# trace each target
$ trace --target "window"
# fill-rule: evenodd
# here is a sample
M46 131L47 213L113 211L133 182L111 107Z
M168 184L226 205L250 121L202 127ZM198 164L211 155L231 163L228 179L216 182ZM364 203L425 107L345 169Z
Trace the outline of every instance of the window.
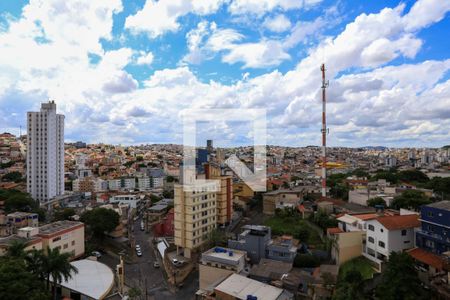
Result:
M433 212L430 211L426 214L430 217L433 217Z
M71 243L72 247L73 246L75 245L75 241L74 239Z
M381 228L380 227L380 232L384 232L385 231Z
M54 242L61 240L61 236L55 238L51 241Z
M426 240L425 245L430 248L434 248L434 242L429 240Z
M374 231L374 229L375 229L373 225L369 225L368 228L369 230Z
M68 244L64 244L63 247L63 249L67 249L68 248Z
M404 229L404 230L401 231L401 235L404 236L406 236L407 232L408 231Z
M380 247L385 248L385 243L381 241L379 241L378 244Z
M374 238L372 237L368 237L368 241L371 243L374 243Z

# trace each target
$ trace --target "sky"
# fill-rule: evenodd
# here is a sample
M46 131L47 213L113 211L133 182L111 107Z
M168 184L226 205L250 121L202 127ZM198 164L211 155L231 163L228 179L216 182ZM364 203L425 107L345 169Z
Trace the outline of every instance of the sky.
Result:
M328 145L353 147L375 145L395 147L438 147L450 143L450 16L450 1L437 0L371 1L343 0L111 0L0 0L0 130L18 134L20 126L26 128L26 111L39 111L40 104L51 99L56 101L58 111L65 115L65 141L101 142L114 144L183 143L183 114L185 109L236 109L242 112L242 122L210 121L197 123L197 142L203 145L205 138L213 139L217 146L252 145L252 124L244 118L250 109L265 109L267 118L267 143L272 145L295 146L317 145L321 144L321 64L325 63L329 86L327 90Z

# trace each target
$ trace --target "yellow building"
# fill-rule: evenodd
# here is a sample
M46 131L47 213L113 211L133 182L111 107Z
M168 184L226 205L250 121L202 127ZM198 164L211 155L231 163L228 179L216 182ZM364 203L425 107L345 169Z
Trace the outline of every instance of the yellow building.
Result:
M205 184L193 187L191 192L183 190L183 185L177 184L174 187L174 209L175 213L174 218L174 234L175 242L178 254L182 249L185 257L191 258L191 253L207 241L211 232L215 229L217 220L216 215L216 199L215 184Z
M216 195L216 202L217 224L222 225L228 224L231 220L233 211L233 195L232 176L221 175L220 167L207 162L204 166L205 168L205 178L207 179L218 180L220 188Z
M341 229L337 227L335 228L327 228L327 236L332 240L331 255L332 259L337 263L335 264L339 266L348 261L354 258L358 257L362 255L363 247L363 241L365 241L365 231L350 231L346 232L341 230Z
M42 238L42 248L45 250L48 246L50 249L59 248L61 253L70 253L73 259L84 255L85 247L84 223L80 222L64 220L52 223L39 227L39 232L38 236Z

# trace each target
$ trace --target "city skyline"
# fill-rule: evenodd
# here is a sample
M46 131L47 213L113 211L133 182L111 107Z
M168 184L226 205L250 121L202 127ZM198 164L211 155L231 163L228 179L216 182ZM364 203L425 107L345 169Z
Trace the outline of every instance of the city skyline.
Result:
M448 15L450 4L444 1L398 1L353 5L347 1L245 1L241 0L200 2L194 4L184 1L127 1L94 1L80 5L81 1L19 1L0 3L0 131L18 134L20 125L25 133L26 112L39 109L40 104L50 99L57 101L58 111L66 116L65 140L121 144L182 143L181 110L188 108L266 108L268 117L267 144L294 147L320 144L320 63L325 62L330 83L328 100L329 146L441 147L450 143L450 89L448 52L450 41L444 37L450 26ZM218 147L252 144L245 124L220 123L205 125L196 140L213 139Z

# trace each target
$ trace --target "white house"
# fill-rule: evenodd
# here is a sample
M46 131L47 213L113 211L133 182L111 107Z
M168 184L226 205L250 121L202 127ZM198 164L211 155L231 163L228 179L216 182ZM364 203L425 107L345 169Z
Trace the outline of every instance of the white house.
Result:
M363 248L363 255L377 264L380 270L382 263L387 261L391 252L401 252L407 249L415 247L415 236L414 229L420 227L420 223L417 214L411 214L407 215L384 216L369 220L366 221L367 228L366 235L366 244Z
M116 203L121 204L126 204L130 206L132 208L136 208L141 199L136 195L115 195L109 199L109 202L112 204Z

